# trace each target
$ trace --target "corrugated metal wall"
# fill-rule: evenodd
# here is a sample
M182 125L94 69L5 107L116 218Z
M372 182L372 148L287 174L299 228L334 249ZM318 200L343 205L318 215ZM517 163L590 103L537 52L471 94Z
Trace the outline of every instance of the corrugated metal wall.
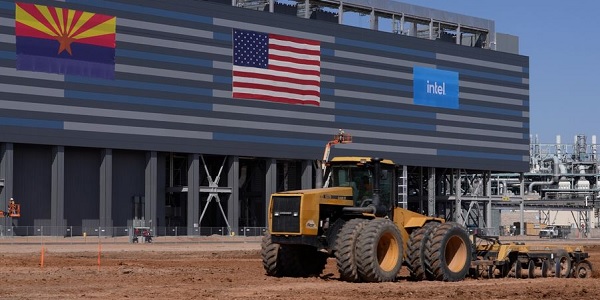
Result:
M126 151L113 151L113 186L112 217L114 226L127 226L127 220L133 219L134 215L134 204L133 197L136 196L144 197L144 172L146 164L146 158L144 152ZM161 170L165 171L163 164Z
M64 212L64 216L67 222L68 226L82 226L82 219L99 219L99 193L100 174L99 170L101 162L101 153L99 149L71 147L66 147L64 156L65 180L69 183L64 185L64 206L68 208Z
M33 225L35 219L51 219L51 199L52 162L53 156L52 151L52 147L46 146L37 146L17 144L14 147L14 169L13 174L15 182L23 183L14 186L13 194L9 197L14 197L17 202L21 204L21 210L28 213L23 213L19 220L14 220L17 225Z
M461 46L264 12L260 12L200 1L40 1L36 3L111 15L117 18L116 72L114 80L19 71L15 70L14 1L0 1L0 142L29 143L110 148L305 159L319 158L324 145L340 127L354 136L354 143L336 148L334 155L377 155L410 165L505 171L526 171L528 167L529 131L529 74L527 57ZM281 104L262 101L231 99L232 63L232 32L234 28L287 35L321 41L321 103L319 107ZM413 104L413 69L416 65L459 73L460 97L458 110Z

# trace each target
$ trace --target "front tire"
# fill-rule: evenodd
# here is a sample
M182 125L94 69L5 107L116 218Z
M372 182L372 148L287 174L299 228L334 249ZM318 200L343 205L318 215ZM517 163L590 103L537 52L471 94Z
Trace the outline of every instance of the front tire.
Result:
M402 265L403 259L403 244L400 231L396 225L391 221L387 219L375 219L368 222L359 234L356 251L358 272L362 280L366 282L389 282L395 280Z
M280 245L272 242L270 234L266 234L262 239L261 248L261 255L263 266L268 276L280 277L285 275L281 266L280 256L279 258Z
M364 226L368 221L364 219L351 219L344 224L336 239L335 254L337 267L340 274L340 279L349 282L360 282L360 277L358 273L356 261L356 247L358 236Z
M264 268L268 276L281 277L307 277L313 275L311 271L313 271L317 269L316 265L312 270L308 265L303 265L302 261L307 255L303 246L301 245L283 245L272 242L270 234L268 234L263 237L261 247L261 256ZM323 268L319 269L322 271Z

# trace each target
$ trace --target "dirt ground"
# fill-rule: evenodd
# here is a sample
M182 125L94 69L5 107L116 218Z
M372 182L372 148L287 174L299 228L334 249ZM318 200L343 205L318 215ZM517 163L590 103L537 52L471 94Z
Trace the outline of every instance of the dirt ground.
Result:
M334 260L330 259L321 278L275 278L265 276L259 253L260 244L258 238L225 238L169 239L156 238L153 244L130 244L125 240L112 239L80 240L75 238L40 241L17 238L0 238L0 298L5 299L77 298L130 299L323 299L460 299L598 299L600 294L600 273L594 270L594 278L586 279L536 278L532 279L467 279L461 282L412 282L407 279L407 270L403 269L397 282L376 284L368 283L346 283L339 280ZM600 240L574 240L567 243L587 246L593 266L600 270Z

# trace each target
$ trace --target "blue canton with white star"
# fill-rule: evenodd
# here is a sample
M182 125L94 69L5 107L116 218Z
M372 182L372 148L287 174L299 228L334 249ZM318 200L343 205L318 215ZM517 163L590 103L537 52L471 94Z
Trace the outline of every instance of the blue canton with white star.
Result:
M251 31L239 30L235 29L234 32L234 40L233 61L234 65L251 67L264 68L268 68L268 34Z

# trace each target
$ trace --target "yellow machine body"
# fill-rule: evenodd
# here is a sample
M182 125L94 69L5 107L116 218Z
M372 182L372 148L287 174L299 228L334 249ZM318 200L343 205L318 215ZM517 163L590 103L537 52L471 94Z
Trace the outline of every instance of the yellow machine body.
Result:
M268 223L271 230L271 234L294 236L303 235L316 236L318 233L320 218L320 207L327 206L350 207L354 205L352 198L352 188L348 187L334 187L327 188L300 190L276 193L271 196L268 214L269 218ZM277 205L279 199L290 199L290 201L299 202L291 206L285 206L281 208ZM282 224L280 223L298 222L297 231L295 226L280 226L289 224Z

